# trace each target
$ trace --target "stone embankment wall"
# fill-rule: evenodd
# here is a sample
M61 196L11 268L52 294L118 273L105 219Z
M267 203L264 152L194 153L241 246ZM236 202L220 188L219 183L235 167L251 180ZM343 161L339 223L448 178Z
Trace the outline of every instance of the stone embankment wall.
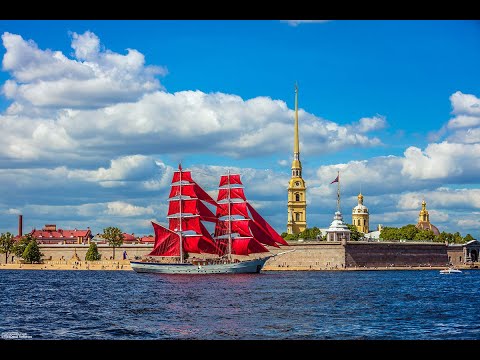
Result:
M291 242L289 246L283 246L279 248L270 248L271 252L276 254L287 251L287 253L276 256L268 260L264 268L266 270L327 270L370 267L407 267L444 266L448 263L447 246L441 243L424 243L366 242L349 242L345 244L338 242L329 242L305 241L303 242ZM40 251L44 254L43 259L53 261L64 260L68 261L76 254L80 260L84 261L89 245L54 245L40 244ZM123 260L123 251L127 251L127 259L132 259L136 256L147 255L152 249L154 245L136 244L124 245L115 249L115 260ZM98 248L103 260L109 260L113 253L113 248L105 244L99 244ZM5 263L5 255L0 253L0 263ZM257 258L265 254L257 254ZM11 254L8 262L11 263Z
M88 244L61 245L39 244L40 251L43 253L42 259L55 261L62 260L69 260L74 256L75 252L81 261L85 261L85 256L89 246ZM129 245L124 245L115 248L115 260L123 260L123 251L127 252L128 259L134 259L135 256L140 256L148 254L153 249L153 245L137 244L133 244ZM113 248L105 244L98 244L97 246L98 250L101 255L101 260L109 260L112 255L113 257ZM0 263L5 263L5 255L0 253ZM11 263L12 257L15 254L11 254L8 259L8 263ZM14 261L18 260L15 257Z
M271 252L276 254L286 251L295 250L290 252L276 256L268 260L264 268L266 270L287 270L291 269L304 270L322 270L343 268L345 261L345 249L340 242L292 242L288 247L284 246L280 249L270 248Z
M411 267L446 266L448 263L447 246L443 243L410 242L406 243L386 242L349 242L346 246L346 267Z

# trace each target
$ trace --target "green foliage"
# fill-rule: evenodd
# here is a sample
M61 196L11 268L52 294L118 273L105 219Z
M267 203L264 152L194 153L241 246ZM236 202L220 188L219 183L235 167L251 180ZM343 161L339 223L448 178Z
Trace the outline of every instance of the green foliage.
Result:
M17 257L22 258L25 250L28 245L32 240L36 240L33 236L32 234L25 234L20 240L15 243L13 252L14 252Z
M321 231L318 227L314 227L312 228L307 228L303 231L300 233L299 233L297 238L310 239L317 239L317 235L321 235Z
M8 263L8 258L9 254L14 252L15 244L14 236L9 232L5 232L7 233L2 233L0 236L0 253L4 253L5 255L5 263Z
M346 224L347 226L350 230L351 231L350 238L351 241L358 241L363 239L364 235L363 233L358 231L357 227L355 225L347 224Z
M113 247L113 259L115 259L115 247L119 247L123 244L124 236L122 232L119 228L115 227L108 227L104 229L103 228L103 232L102 237L108 241L108 245Z
M457 244L459 244L464 243L464 238L462 237L458 231L453 234L453 242Z
M473 237L471 234L468 234L464 237L464 241L465 243L475 239Z
M418 234L419 230L416 226L412 224L409 224L404 226L399 229L399 235L400 239L411 240L413 240L417 234Z
M416 226L412 224L408 224L400 228L390 227L383 227L380 233L380 239L390 241L395 240L414 240L420 231Z
M41 253L37 243L35 239L32 239L25 249L23 254L22 255L23 259L28 263L39 263L43 254Z
M434 233L429 229L423 229L418 231L414 238L414 240L426 240L433 241L435 238L436 237Z
M98 248L96 243L95 242L91 242L88 250L87 251L85 258L85 260L90 261L97 261L101 259L101 255L98 251Z
M322 237L323 239L321 231L318 227L314 227L312 228L307 228L303 231L297 234L289 234L286 232L284 232L280 235L287 241L292 241L300 239L311 240L316 240L318 235L321 239Z

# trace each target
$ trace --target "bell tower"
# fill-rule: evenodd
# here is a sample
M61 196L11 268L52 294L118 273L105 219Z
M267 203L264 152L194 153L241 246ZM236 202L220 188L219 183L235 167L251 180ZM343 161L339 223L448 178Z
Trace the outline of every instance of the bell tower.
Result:
M307 228L306 220L306 184L302 177L302 167L300 159L299 134L298 127L298 86L295 84L295 108L294 131L294 146L293 159L291 169L291 177L288 188L288 210L287 233L290 234L298 234Z

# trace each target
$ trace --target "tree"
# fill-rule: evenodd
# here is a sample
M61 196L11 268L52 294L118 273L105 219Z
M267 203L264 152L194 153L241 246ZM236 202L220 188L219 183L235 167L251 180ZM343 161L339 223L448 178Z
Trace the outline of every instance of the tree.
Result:
M22 255L23 259L28 263L39 263L43 254L41 253L36 240L34 239L30 241L30 242L25 249L24 253Z
M434 233L429 229L422 229L424 230L419 230L419 232L415 235L414 240L428 240L433 241L435 238L436 237Z
M9 232L5 232L7 233L2 233L0 236L0 253L4 253L5 255L5 263L8 263L8 255L14 252L15 244L14 236Z
M347 224L346 224L347 226L350 230L351 231L350 238L351 241L357 241L361 240L364 236L364 234L363 233L358 231L357 227L355 225Z
M19 240L18 240L14 246L14 250L13 251L17 257L22 258L25 250L28 245L32 240L36 240L33 236L32 234L26 234Z
M444 242L453 243L454 241L453 234L443 231L437 236L436 240L439 242Z
M419 230L416 226L412 224L409 224L404 226L399 229L399 238L398 240L404 239L407 240L413 240L418 232L419 232Z
M85 258L85 260L90 261L97 261L101 259L101 255L98 251L98 248L96 243L95 242L91 242L88 250L87 251Z
M474 240L473 236L471 234L467 234L464 238L464 242L466 243L472 240Z
M103 230L103 232L102 237L108 241L108 245L113 247L113 259L115 259L115 247L119 247L123 244L124 236L122 232L119 228L115 227L108 227Z
M464 242L464 239L458 231L453 234L453 242L459 244L460 244Z
M381 231L380 232L380 239L385 240L399 240L400 238L399 229L394 227L383 227Z

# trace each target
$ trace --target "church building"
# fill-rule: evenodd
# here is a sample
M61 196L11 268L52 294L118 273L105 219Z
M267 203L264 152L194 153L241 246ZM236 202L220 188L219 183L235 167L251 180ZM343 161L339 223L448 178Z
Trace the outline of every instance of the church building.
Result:
M302 167L300 159L299 134L298 127L298 88L296 84L295 89L295 108L294 131L294 150L291 171L291 177L288 188L288 210L287 233L290 234L297 234L305 230L307 226L306 213L306 184L302 177Z

